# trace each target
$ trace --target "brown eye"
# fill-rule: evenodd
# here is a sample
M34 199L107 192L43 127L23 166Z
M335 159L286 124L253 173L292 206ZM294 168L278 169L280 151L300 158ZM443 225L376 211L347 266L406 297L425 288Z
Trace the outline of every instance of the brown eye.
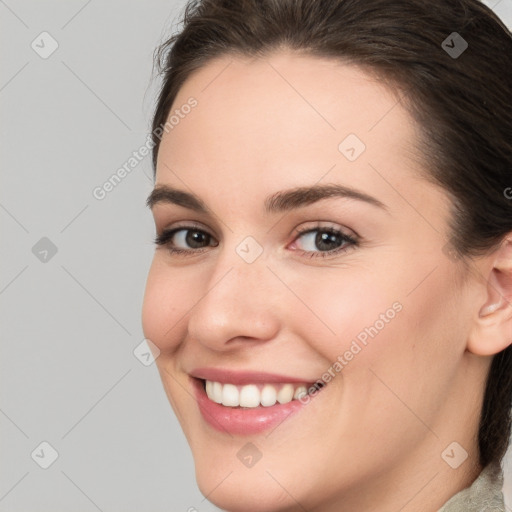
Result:
M297 238L297 240L302 240L302 247L300 250L304 252L311 253L311 257L318 256L323 257L325 253L333 254L344 250L349 246L357 244L357 241L338 230L331 228L315 228L302 231Z
M211 245L213 238L211 235L194 227L182 227L164 231L154 239L157 245L167 246L171 252L192 252L198 249L202 249Z
M197 230L182 229L176 232L175 235L176 239L192 248L200 248L204 246L208 246L211 238L208 234ZM181 232L185 232L185 237L177 234Z

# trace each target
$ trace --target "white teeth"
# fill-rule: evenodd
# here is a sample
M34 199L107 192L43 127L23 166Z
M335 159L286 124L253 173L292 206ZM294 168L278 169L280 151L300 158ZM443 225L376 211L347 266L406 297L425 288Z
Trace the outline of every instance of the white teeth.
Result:
M235 407L240 405L239 401L240 399L240 395L238 390L236 386L232 384L224 384L222 391L222 405L226 406Z
M307 388L304 386L299 386L295 391L293 397L295 399L299 399L306 395L307 395Z
M242 407L256 407L260 405L260 393L256 385L247 385L243 386L240 392L240 401L239 405Z
M307 387L304 385L294 385L289 383L282 385L276 385L268 384L262 385L250 384L242 386L238 386L231 384L224 384L206 380L206 393L209 399L219 404L230 407L235 407L254 408L260 406L269 407L275 405L277 401L281 404L285 404L307 395Z
M277 399L277 393L275 387L271 385L267 384L262 388L260 401L262 406L269 407L267 406L272 406L276 403Z
M284 404L290 402L293 398L294 391L294 387L290 384L285 384L279 391L277 394L277 401L278 401L282 404Z
M218 382L213 382L212 385L211 390L212 396L208 395L214 402L221 404L222 402L222 386L223 385Z

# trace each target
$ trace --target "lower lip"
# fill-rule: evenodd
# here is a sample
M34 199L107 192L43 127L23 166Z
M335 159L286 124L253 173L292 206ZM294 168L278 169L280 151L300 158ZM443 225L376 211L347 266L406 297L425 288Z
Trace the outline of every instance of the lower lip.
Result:
M249 409L227 407L212 401L207 397L203 381L199 379L192 378L195 393L201 414L206 422L215 429L224 433L239 435L247 435L260 433L276 427L290 417L306 406L300 400L293 400L285 404L276 403L276 405L267 407L260 406L255 408L247 408ZM308 397L313 400L313 395Z

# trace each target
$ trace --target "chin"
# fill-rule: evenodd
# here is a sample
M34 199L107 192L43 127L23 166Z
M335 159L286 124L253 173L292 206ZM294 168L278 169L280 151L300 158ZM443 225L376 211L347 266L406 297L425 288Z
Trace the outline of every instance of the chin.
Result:
M202 494L214 505L226 512L288 512L303 511L305 506L298 498L300 505L266 472L255 477L251 474L251 469L242 468L235 473L220 475L215 471L210 471L205 467L196 472L197 483ZM247 474L243 476L244 470Z

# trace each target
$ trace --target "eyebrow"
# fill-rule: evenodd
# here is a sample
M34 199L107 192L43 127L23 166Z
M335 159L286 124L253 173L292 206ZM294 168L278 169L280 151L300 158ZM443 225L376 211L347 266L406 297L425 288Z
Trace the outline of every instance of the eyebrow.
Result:
M386 205L374 197L352 188L336 184L326 184L307 187L300 187L276 192L264 200L265 212L269 214L283 212L301 208L325 199L337 197L359 200L388 211ZM209 210L202 200L195 195L166 185L157 185L146 199L146 205L151 209L157 204L174 204L200 213L207 214Z

